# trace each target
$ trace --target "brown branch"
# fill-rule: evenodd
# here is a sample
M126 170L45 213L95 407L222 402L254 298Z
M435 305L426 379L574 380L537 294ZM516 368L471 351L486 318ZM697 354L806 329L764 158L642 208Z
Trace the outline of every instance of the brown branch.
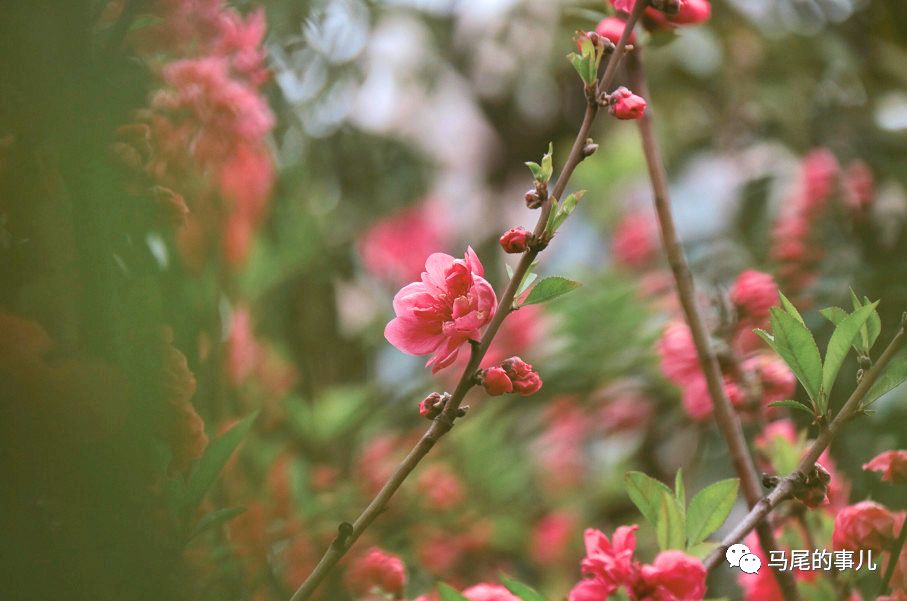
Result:
M650 108L638 122L639 132L653 190L654 202L664 249L674 277L678 295L686 321L690 329L700 366L705 376L713 404L716 423L724 438L735 470L740 480L744 497L750 507L754 507L762 497L761 483L740 424L724 389L722 372L705 324L697 306L694 282L676 230L669 196L667 174L653 129ZM651 100L642 63L641 52L637 51L627 59L633 89L647 99ZM796 601L799 597L791 573L774 572L786 601ZM776 548L773 532L767 524L760 523L757 531L762 547L767 550Z
M474 384L474 375L503 321L511 311L518 288L540 250L530 249L523 254L497 306L496 312L478 345L473 346L469 361L442 413L435 419L416 445L401 462L375 497L352 524L343 525L338 535L301 586L292 596L290 601L304 601L310 598L315 590L349 549L369 526L385 509L389 501L406 479L441 437L452 428L464 397ZM559 199L564 192L572 173L585 157L583 150L599 108L595 96L589 98L583 120L568 156L551 193L542 206L534 232L537 238L543 233L553 206L553 199ZM619 61L625 53L630 34L646 3L641 1L630 16L617 46L611 55L598 89L604 89L611 84Z
M798 485L813 468L820 455L826 450L841 428L857 414L863 399L873 384L877 381L893 358L907 343L907 333L905 333L905 319L902 319L900 328L878 360L864 375L852 393L836 416L827 427L822 429L793 472L782 479L770 494L761 499L744 518L722 541L720 545L705 559L706 568L710 570L717 566L723 559L727 548L741 540L760 523L782 502L792 496Z

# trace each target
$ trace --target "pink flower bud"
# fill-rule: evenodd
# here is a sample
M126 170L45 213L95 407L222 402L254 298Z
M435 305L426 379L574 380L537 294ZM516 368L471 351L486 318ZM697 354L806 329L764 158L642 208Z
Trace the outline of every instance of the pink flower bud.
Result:
M513 392L514 388L513 383L503 368L499 367L493 367L485 370L482 376L482 383L487 393L492 396L499 396L504 394Z
M428 419L433 419L438 416L443 408L443 396L437 392L433 392L420 402L419 407L420 415Z
M833 539L834 548L840 550L870 550L880 551L884 550L894 537L895 517L893 513L883 506L871 501L865 501L846 507L835 516Z
M350 589L358 595L364 595L377 589L395 596L401 596L406 578L404 562L397 556L389 553L377 547L373 547L353 562L346 574L346 582Z
M499 240L500 244L505 252L511 254L522 253L527 250L532 233L521 227L509 229Z
M596 33L614 44L618 44L620 38L626 26L626 21L617 17L607 17L598 23L595 29ZM629 44L636 44L635 32L630 34L628 41Z
M523 396L527 396L533 394L539 390L542 385L542 381L538 374L534 372L531 365L523 361L518 357L512 357L502 362L502 367L511 381L513 386L513 390Z
M880 454L867 463L863 465L863 469L867 471L873 471L882 473L882 481L890 482L893 484L903 484L907 483L907 450L890 450Z
M647 105L645 99L632 93L630 90L625 87L621 86L610 95L610 111L612 115L621 120L627 120L640 119L644 115Z
M769 274L753 270L747 270L740 274L733 285L730 292L730 299L744 317L760 320L768 316L770 308L777 304L779 298L778 287L773 277Z

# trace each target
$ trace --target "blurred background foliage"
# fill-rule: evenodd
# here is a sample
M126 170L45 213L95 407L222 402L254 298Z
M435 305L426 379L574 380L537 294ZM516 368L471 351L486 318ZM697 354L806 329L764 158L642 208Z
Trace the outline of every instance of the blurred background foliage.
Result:
M550 140L556 160L567 155L585 99L566 57L576 29L591 29L608 9L599 2L496 0L6 2L0 10L0 429L2 446L0 594L4 599L288 599L344 520L353 520L426 425L416 403L429 391L451 387L456 375L433 378L382 339L393 296L432 251L461 255L468 244L485 262L486 276L499 291L507 276L496 239L535 216L522 206L529 182L524 160L538 160ZM408 599L442 579L462 586L494 577L502 569L561 596L577 579L582 529L640 521L621 484L627 468L668 480L681 465L691 491L731 473L720 438L708 422L695 423L682 410L679 391L660 375L654 344L675 309L648 215L650 196L633 126L604 118L594 128L600 151L578 169L572 189L588 189L577 213L545 253L541 272L570 276L585 285L571 296L536 311L520 310L506 325L492 352L498 360L517 353L538 369L546 384L532 399L469 397L470 416L434 451L358 546L377 544L403 556L409 568ZM807 323L827 338L830 327L810 308L846 304L849 287L882 302L883 340L907 305L907 7L901 1L715 0L712 21L689 30L645 34L651 96L682 233L706 302L721 299L737 274L748 267L775 273L783 281L782 261L772 254L773 230L801 174L801 160L818 147L835 157L835 196L846 201L845 167L858 159L868 166L873 184L857 214L840 202L822 221L814 243L825 255L798 276L795 295L806 309ZM166 65L207 51L191 38L155 47L175 7L251 24L258 14L268 29L260 45L269 78L231 75L270 107L273 122L255 140L254 151L268 154L274 177L266 176L266 208L233 231L231 191L271 168L265 163L215 186L211 164L193 155L168 172L123 170L123 126L148 123L158 156L164 154L154 98L168 86ZM858 466L885 448L904 447L907 412L903 390L880 400L876 413L835 443L837 469L852 482L852 499L870 496L904 508L896 494L881 488ZM188 482L202 450L238 419L258 411L252 431L200 508L185 519L172 482ZM245 508L186 542L201 516L223 508ZM342 569L322 588L321 599L346 599ZM186 228L201 227L210 238L201 254L187 241ZM642 556L655 552L651 532L641 532ZM740 593L728 578L714 584L733 599Z

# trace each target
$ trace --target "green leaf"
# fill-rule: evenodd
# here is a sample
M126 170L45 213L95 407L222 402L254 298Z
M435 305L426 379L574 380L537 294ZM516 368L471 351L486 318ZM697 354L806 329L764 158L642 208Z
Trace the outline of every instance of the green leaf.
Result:
M530 170L532 174L534 180L539 181L541 180L542 171L541 166L537 163L530 161L525 163Z
M672 491L663 483L641 472L635 471L626 472L624 479L628 495L647 521L653 526L657 526L659 509L663 494L673 495Z
M885 394L902 384L907 378L907 357L902 356L891 363L885 371L870 388L863 400L862 407L867 407Z
M555 276L553 277L547 277L538 282L532 289L522 305L527 305L543 303L568 293L581 286L580 283L561 277Z
M827 408L827 399L830 395L841 366L855 338L859 334L869 317L875 309L878 303L874 303L859 308L838 323L829 341L822 371L822 387L825 399L824 405L820 403L820 410L824 413Z
M682 468L679 467L675 475L675 488L674 490L676 499L681 511L685 512L686 505L685 486L684 484Z
M499 577L504 586L512 593L518 597L523 601L546 601L542 595L529 586L509 577L503 573L499 573Z
M787 298L784 294L779 292L779 295L782 305L787 313L798 320L801 324L806 325L801 315L794 305Z
M469 601L466 597L445 583L441 582L437 586L441 601Z
M206 531L218 526L247 511L245 507L238 507L236 508L224 508L210 512L203 516L198 522L195 528L189 538L192 539Z
M841 308L833 306L820 310L820 314L836 325L839 323L850 314Z
M516 298L519 298L537 278L538 276L537 274L531 271L527 271L522 281L517 290L516 294Z
M184 499L184 516L191 516L196 510L207 492L217 479L225 465L251 428L258 414L257 410L239 422L230 429L211 442L194 467L188 479L187 487Z
M771 308L771 321L773 332L773 340L770 344L788 365L814 401L818 401L822 378L822 363L818 348L811 333L804 324L786 312L776 308Z
M548 151L543 155L541 165L541 171L542 181L547 182L550 180L553 174L553 143L549 142Z
M685 550L685 519L674 495L670 491L662 492L658 508L658 516L656 526L656 537L660 550L674 549Z
M769 403L768 407L774 407L785 408L803 411L812 416L816 417L812 408L796 400L781 400Z
M585 194L586 190L580 190L568 196L564 201L561 207L555 211L553 210L554 217L549 219L546 229L546 231L552 234L556 232L563 223L575 209L579 200L581 200Z
M576 71L586 85L591 85L595 79L589 79L589 66L590 60L587 58L575 53L571 53L566 55Z
M686 552L691 555L700 559L703 559L709 555L718 545L718 543L709 541L705 541L689 547Z
M711 484L697 493L693 498L687 510L686 522L686 530L687 546L692 547L699 544L722 525L727 518L736 501L739 484L739 479L727 479Z
M872 313L866 323L865 329L866 327L868 338L867 353L873 347L881 332L881 319L876 309ZM868 297L864 297L864 305L871 302Z

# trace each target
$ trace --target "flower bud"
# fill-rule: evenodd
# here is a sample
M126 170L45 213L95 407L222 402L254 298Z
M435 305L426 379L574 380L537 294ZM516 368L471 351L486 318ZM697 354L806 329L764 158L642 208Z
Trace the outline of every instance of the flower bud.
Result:
M737 277L730 291L730 300L736 307L741 316L759 320L768 317L770 309L778 303L779 296L778 287L773 277L769 274L753 270L746 270Z
M632 93L630 90L622 86L609 96L610 111L612 115L621 120L630 120L643 118L647 105L645 99Z
M374 546L364 554L353 561L348 570L346 576L347 586L360 597L376 590L398 597L402 594L406 578L405 566L402 560L397 556Z
M500 244L505 252L511 254L522 253L527 250L532 234L522 227L509 229L499 240Z
M542 381L538 374L534 372L532 366L518 357L512 357L502 362L502 367L512 383L513 390L523 396L528 396L538 391L542 385Z
M443 407L444 396L437 392L433 392L423 399L419 405L419 411L421 416L427 419L433 419L439 415Z
M505 371L500 367L493 367L484 370L481 377L483 386L488 394L492 396L499 396L513 391L514 387L512 382Z
M526 192L525 197L526 206L531 209L536 209L540 207L543 201L542 197L536 189L532 189Z

